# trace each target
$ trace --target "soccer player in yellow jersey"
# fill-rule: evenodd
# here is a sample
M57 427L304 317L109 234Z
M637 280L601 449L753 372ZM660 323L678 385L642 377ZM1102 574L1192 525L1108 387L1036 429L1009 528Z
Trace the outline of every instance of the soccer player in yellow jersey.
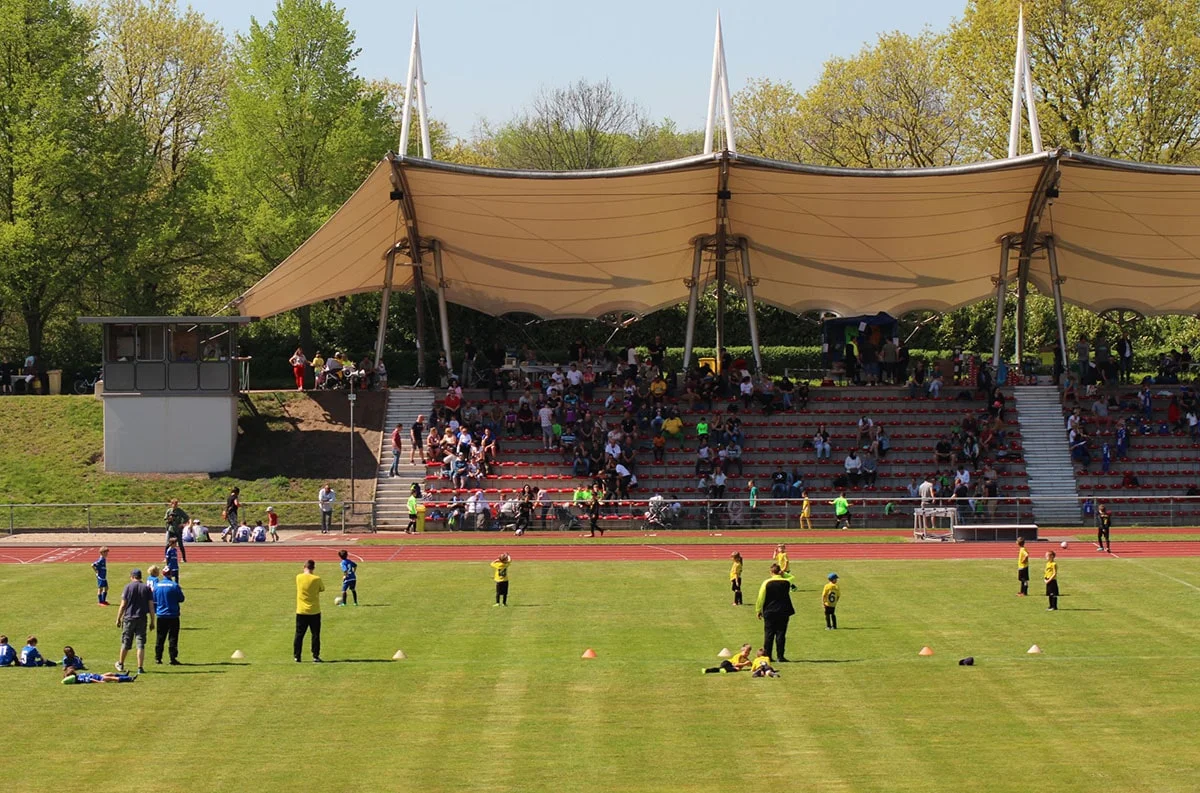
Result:
M1046 554L1046 561L1044 577L1046 588L1046 593L1049 602L1048 611L1058 611L1057 603L1059 595L1059 586L1057 576L1057 570L1056 555L1054 551L1048 551Z
M824 610L826 625L826 630L837 630L837 623L835 609L840 597L840 590L838 584L838 575L835 573L829 573L827 577L828 582L823 588L821 597Z
M771 666L770 658L764 649L760 648L755 659L752 662L751 669L753 677L779 677L779 673Z
M751 665L750 655L751 651L751 644L743 644L739 652L730 659L723 659L719 666L703 669L701 673L708 674L721 674L732 673L743 670Z
M773 560L779 567L781 576L791 582L793 581L794 577L790 571L790 564L788 559L786 545L780 543L776 549ZM796 587L793 582L790 590L796 591Z
M1025 546L1025 542L1024 538L1018 538L1017 543L1019 549L1018 554L1018 569L1019 591L1017 595L1021 597L1026 597L1028 592L1029 572L1029 554Z
M732 562L729 577L734 599L732 605L739 606L743 604L743 599L741 581L743 566L743 561L739 552L733 552L731 555Z
M806 489L802 493L802 507L800 517L800 528L810 530L813 528L811 520L811 501Z
M511 557L505 553L500 555L497 559L489 564L493 570L493 579L495 583L495 595L496 601L493 607L507 606L507 597L509 584L508 571L511 561Z

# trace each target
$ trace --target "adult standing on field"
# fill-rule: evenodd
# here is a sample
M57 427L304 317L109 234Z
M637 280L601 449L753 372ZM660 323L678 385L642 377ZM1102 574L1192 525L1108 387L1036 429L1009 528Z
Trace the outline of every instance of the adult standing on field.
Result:
M314 663L320 663L321 633L320 593L324 591L324 586L320 577L314 574L315 563L312 559L305 562L301 573L296 576L297 599L294 644L293 649L294 661L300 662L305 634L312 630L311 649Z
M298 347L289 360L289 362L293 369L294 379L298 391L304 391L304 381L308 364L309 363L302 348Z
M153 590L157 622L155 646L155 664L162 664L164 645L168 646L170 665L180 665L178 658L178 643L180 627L180 605L185 600L183 590L177 582L172 571L168 569Z
M329 483L325 483L319 492L318 497L318 504L321 515L321 534L329 533L332 523L334 504L336 500L336 494Z
M770 568L771 577L765 580L760 587L756 603L757 618L764 622L764 649L768 656L779 662L789 662L785 654L786 636L789 620L795 611L789 595L793 583L783 576L779 564L772 564ZM777 651L773 656L772 648Z
M232 489L227 499L223 516L226 520L231 536L235 533L239 525L240 495L240 488L235 486Z
M169 548L169 542L172 537L176 538L176 542L182 561L186 562L186 552L182 537L183 526L190 521L188 514L180 507L178 499L171 499L168 509L165 514L164 521L166 525L166 542Z
M154 628L155 624L152 589L142 580L142 573L140 569L132 569L130 576L130 581L123 591L116 622L117 626L122 629L121 645L116 670L121 673L125 672L125 660L129 649L136 644L136 657L139 674L144 672L145 647L147 627Z
M390 471L390 477L394 478L398 475L403 443L403 425L398 422L391 435L391 439L393 458Z

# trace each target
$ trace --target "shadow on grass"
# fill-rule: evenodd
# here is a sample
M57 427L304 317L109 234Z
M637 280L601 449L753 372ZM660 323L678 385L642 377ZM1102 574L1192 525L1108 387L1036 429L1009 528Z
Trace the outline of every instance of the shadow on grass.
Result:
M163 674L172 675L200 675L223 674L228 673L228 670L223 670L212 669L208 670L185 670L164 672Z
M508 604L508 607L513 608L536 608L543 607L544 604L538 604Z
M1065 607L1057 610L1064 611L1070 611L1093 612L1102 612L1104 609L1096 608L1075 608Z
M179 629L182 631L203 631L210 630L210 628L206 627L183 626Z
M390 664L395 662L391 659L338 659L334 660L328 660L323 663L330 664L349 664L372 663L377 663Z
M392 604L388 603L380 603L370 604L365 603L349 607L352 608L370 608L387 607L391 607Z
M793 663L812 664L834 664L857 663L865 662L868 659L859 658L857 659L796 659L792 660Z
M851 631L874 630L880 630L880 627L870 626L862 626L860 627L840 627L834 630L843 631Z
M189 667L207 667L222 666L247 667L251 665L248 661L222 661L220 662L198 663L189 663L185 662L180 664L180 666Z

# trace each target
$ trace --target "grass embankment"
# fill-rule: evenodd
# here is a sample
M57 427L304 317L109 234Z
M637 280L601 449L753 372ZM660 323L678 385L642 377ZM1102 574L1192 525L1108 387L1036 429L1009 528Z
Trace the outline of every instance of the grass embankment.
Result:
M317 560L329 590L324 596L324 666L291 661L294 565L186 565L180 667L154 667L133 685L60 686L57 670L0 669L0 712L36 715L6 734L4 779L11 790L53 789L124 790L140 768L166 791L282 790L562 791L728 791L752 787L763 790L1022 793L1039 787L1061 793L1194 791L1200 759L1200 678L1193 673L1200 649L1200 560L1175 558L1147 562L1102 558L1062 562L1062 611L1047 614L1044 597L1016 598L1012 565L1000 562L838 562L843 594L837 632L824 631L818 592L830 568L822 563L795 562L798 590L781 679L699 674L721 648L762 641L752 607L731 607L725 563L513 563L509 608L493 608L490 570L483 564L362 564L359 569L361 607L333 608L337 576L331 551ZM9 566L0 582L4 632L18 640L36 632L48 657L70 642L95 670L110 669L119 643L112 609L96 608L90 569L80 565ZM115 740L137 722L137 740ZM245 663L228 660L236 648L246 653ZM125 569L109 571L116 587ZM746 582L752 602L758 578ZM388 661L398 648L409 660ZM956 666L968 654L976 666ZM590 646L599 657L579 659ZM1037 642L1045 653L1025 654Z
M189 513L210 525L219 525L221 506L188 506L208 502L223 502L233 485L240 487L243 502L265 502L243 511L252 518L264 517L265 506L274 503L284 525L317 523L315 504L317 490L329 480L343 500L349 494L349 437L345 417L333 414L307 394L281 392L250 394L252 408L239 404L239 438L231 472L217 475L147 474L115 474L103 470L103 404L93 397L6 397L0 422L0 490L6 503L0 503L0 530L30 528L82 528L88 526L89 514L81 508L10 508L5 504L154 504L147 507L94 507L89 519L94 527L160 527L167 499L180 498ZM356 453L358 498L371 497L377 455L378 423L366 423L370 411L360 410L358 420L375 429L373 434L360 432ZM278 503L299 500L309 504L291 507ZM341 477L323 478L332 472L341 472Z

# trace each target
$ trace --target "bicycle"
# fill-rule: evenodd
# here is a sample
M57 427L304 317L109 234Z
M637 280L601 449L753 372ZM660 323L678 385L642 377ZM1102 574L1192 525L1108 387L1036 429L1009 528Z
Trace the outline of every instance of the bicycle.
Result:
M94 375L89 376L81 372L77 374L73 387L75 395L84 395L94 393L96 384L103 380L103 370L101 367Z

